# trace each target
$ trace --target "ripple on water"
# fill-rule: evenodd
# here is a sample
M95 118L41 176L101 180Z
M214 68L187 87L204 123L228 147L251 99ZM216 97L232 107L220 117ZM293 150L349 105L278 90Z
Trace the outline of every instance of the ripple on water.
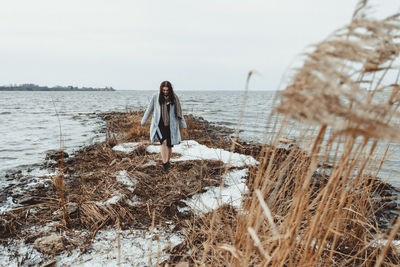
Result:
M15 157L1 156L0 155L0 160L15 160L18 158Z

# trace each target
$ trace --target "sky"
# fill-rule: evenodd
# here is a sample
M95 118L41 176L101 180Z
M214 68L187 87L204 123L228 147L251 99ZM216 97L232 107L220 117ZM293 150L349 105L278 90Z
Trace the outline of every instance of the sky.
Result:
M357 0L278 0L142 0L2 0L0 4L0 85L31 83L46 86L112 87L118 90L157 90L162 81L170 80L176 90L243 90L248 71L253 70L260 74L253 78L250 84L250 90L273 90L282 89L281 79L303 51L309 46L325 39L332 32L350 22ZM399 11L399 0L372 0L373 13L379 15L389 15Z

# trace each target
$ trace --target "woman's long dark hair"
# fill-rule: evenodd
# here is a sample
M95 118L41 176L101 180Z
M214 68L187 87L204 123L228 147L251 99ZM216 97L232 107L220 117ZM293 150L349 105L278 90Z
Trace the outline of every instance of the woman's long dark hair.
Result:
M164 87L168 87L168 93L171 104L175 104L175 100L173 88L172 84L168 81L163 81L160 85L159 102L161 106L164 102L165 101L162 89Z

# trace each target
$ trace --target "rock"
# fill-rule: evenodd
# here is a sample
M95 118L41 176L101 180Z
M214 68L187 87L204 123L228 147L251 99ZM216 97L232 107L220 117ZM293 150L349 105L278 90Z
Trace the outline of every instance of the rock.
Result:
M7 194L4 192L0 192L0 203L6 201L7 197Z
M25 205L29 204L33 204L37 203L37 200L36 202L35 197L29 196L23 196L18 202L19 204L23 204Z
M70 215L77 211L78 209L78 204L73 202L70 202L66 204L66 211L68 215ZM59 209L52 214L56 216L61 216L63 215L63 211L61 207L60 209Z
M45 160L54 160L56 161L60 159L61 157L61 151L59 150L48 150L47 152L46 150L46 155ZM68 158L69 156L69 154L68 153L64 151L63 156L64 158Z
M45 236L47 237L42 237L35 240L34 244L34 248L44 254L57 254L61 252L65 249L66 239L62 236Z

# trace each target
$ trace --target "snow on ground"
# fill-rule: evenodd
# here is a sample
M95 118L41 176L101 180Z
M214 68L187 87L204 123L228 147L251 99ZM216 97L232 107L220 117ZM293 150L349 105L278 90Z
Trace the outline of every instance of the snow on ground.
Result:
M10 196L8 196L5 202L4 201L2 206L0 206L0 214L4 212L6 212L18 207L22 206L21 205L13 202L13 198Z
M2 180L0 184L0 191L3 191L7 189L12 186L13 188L13 193L16 194L24 195L27 191L33 187L42 185L47 188L52 182L52 176L56 176L56 172L49 172L48 170L39 168L40 167L35 167L29 171L23 170L21 172L21 178L17 179L7 180ZM5 200L0 207L0 214L21 206L23 206L18 203L10 196Z
M382 247L386 245L388 241L389 240L383 239L378 239L374 241L371 245L374 247ZM394 240L390 242L392 243L391 244L400 252L400 240Z
M136 197L135 195L133 199L127 199L126 200L126 196L118 191L114 193L114 195L107 200L103 202L104 201L97 201L96 204L100 206L107 206L111 204L115 204L119 202L121 199L125 199L130 205L134 206L140 203L141 202L138 202ZM128 174L126 170L122 170L115 174L116 179L119 183L123 184L127 187L128 191L129 189L132 193L135 189L135 185L139 182L134 178L133 178Z
M238 170L232 171L226 174L226 180L224 186L221 191L219 187L208 187L206 192L192 196L192 198L184 201L195 213L200 214L206 213L211 211L222 205L226 204L230 204L236 208L240 208L242 201L242 195L248 192L248 189L245 182L245 178L247 174L248 169Z
M120 266L154 266L168 258L168 254L162 250L180 244L185 239L182 232L171 234L171 230L174 226L167 227L153 233L149 230L125 230L120 232ZM237 170L232 170L225 174L225 182L222 188L218 187L208 187L205 193L195 195L184 201L189 206L180 210L181 212L192 209L196 214L202 214L213 210L221 205L229 203L238 209L241 205L242 196L249 191L244 181L249 169L245 168ZM65 252L53 258L57 261L56 266L118 266L118 252L117 229L101 229L97 234L90 250L82 254L78 248L72 250L70 255ZM189 140L173 147L173 152L182 155L172 161L197 160L219 160L232 167L241 168L248 165L259 164L253 157L231 152L221 149L210 148L200 144L193 140ZM24 244L23 240L15 240L7 247L0 246L0 266L18 266L23 259L24 264L38 265L43 259L43 255L31 246ZM118 182L126 186L132 192L138 182L134 177L130 177L126 171L122 170L114 174ZM124 143L114 147L113 150L129 153L138 147L140 143ZM96 204L104 206L116 203L127 196L116 191L113 196L103 202L96 202ZM161 150L159 145L151 145L146 148L149 153L157 153ZM139 202L135 199L125 199L130 204L134 205Z
M228 164L232 167L243 167L246 165L254 165L259 164L253 157L237 153L230 152L223 149L210 148L197 142L193 140L185 140L180 143L172 148L172 152L177 153L183 155L179 158L171 159L171 161L199 160L220 160L226 164ZM147 152L152 153L159 153L161 146L159 145L151 145L147 147Z
M95 203L100 206L108 206L112 204L114 205L118 203L120 200L125 198L125 195L122 194L118 192L115 194L107 200L105 202L97 201Z
M184 239L183 233L167 234L168 230L156 231L152 234L147 230L126 230L120 232L120 266L154 266L158 263L160 263L169 257L163 250L167 248L180 244ZM66 254L59 256L57 266L79 266L83 267L100 266L104 267L109 266L117 266L118 262L118 251L117 230L113 229L107 230L100 230L95 239L91 250L85 254L81 254L79 250L75 249L70 257Z
M192 196L193 197L184 201L195 213L202 214L213 210L220 206L228 203L237 208L240 208L243 194L247 194L248 190L245 181L247 175L248 169L244 169L229 171L225 176L225 183L222 189L219 187L208 187L206 192ZM237 153L234 153L221 149L210 148L193 140L187 140L173 147L172 150L175 153L181 154L181 157L170 160L173 161L198 160L219 160L233 167L243 167L247 165L254 165L258 163L253 157ZM122 181L128 180L124 184L129 185L130 179L127 173L122 170L117 177ZM146 150L150 153L160 153L160 145L149 145ZM183 211L187 209L182 209Z
M139 182L134 178L129 176L126 170L123 170L116 174L116 177L117 181L127 186L129 190L133 192L135 188L135 185Z
M105 267L110 266L117 266L119 255L120 255L120 266L154 266L169 258L168 255L164 250L180 244L184 239L183 233L179 232L171 234L172 224L171 227L158 231L156 228L151 234L150 230L128 230L120 231L120 254L118 251L118 230L114 229L100 230L97 234L92 244L92 248L87 252L83 253L77 248L71 251L71 255L65 252L53 258L57 261L56 266L76 266L85 267L100 266ZM20 266L23 261L23 266L38 265L43 261L43 255L33 248L33 245L24 244L23 240L14 241L12 248L9 246L5 247L0 244L0 266Z
M119 151L127 153L129 153L135 150L141 143L139 142L127 142L129 143L125 143L119 144L117 145L112 148L114 151Z

